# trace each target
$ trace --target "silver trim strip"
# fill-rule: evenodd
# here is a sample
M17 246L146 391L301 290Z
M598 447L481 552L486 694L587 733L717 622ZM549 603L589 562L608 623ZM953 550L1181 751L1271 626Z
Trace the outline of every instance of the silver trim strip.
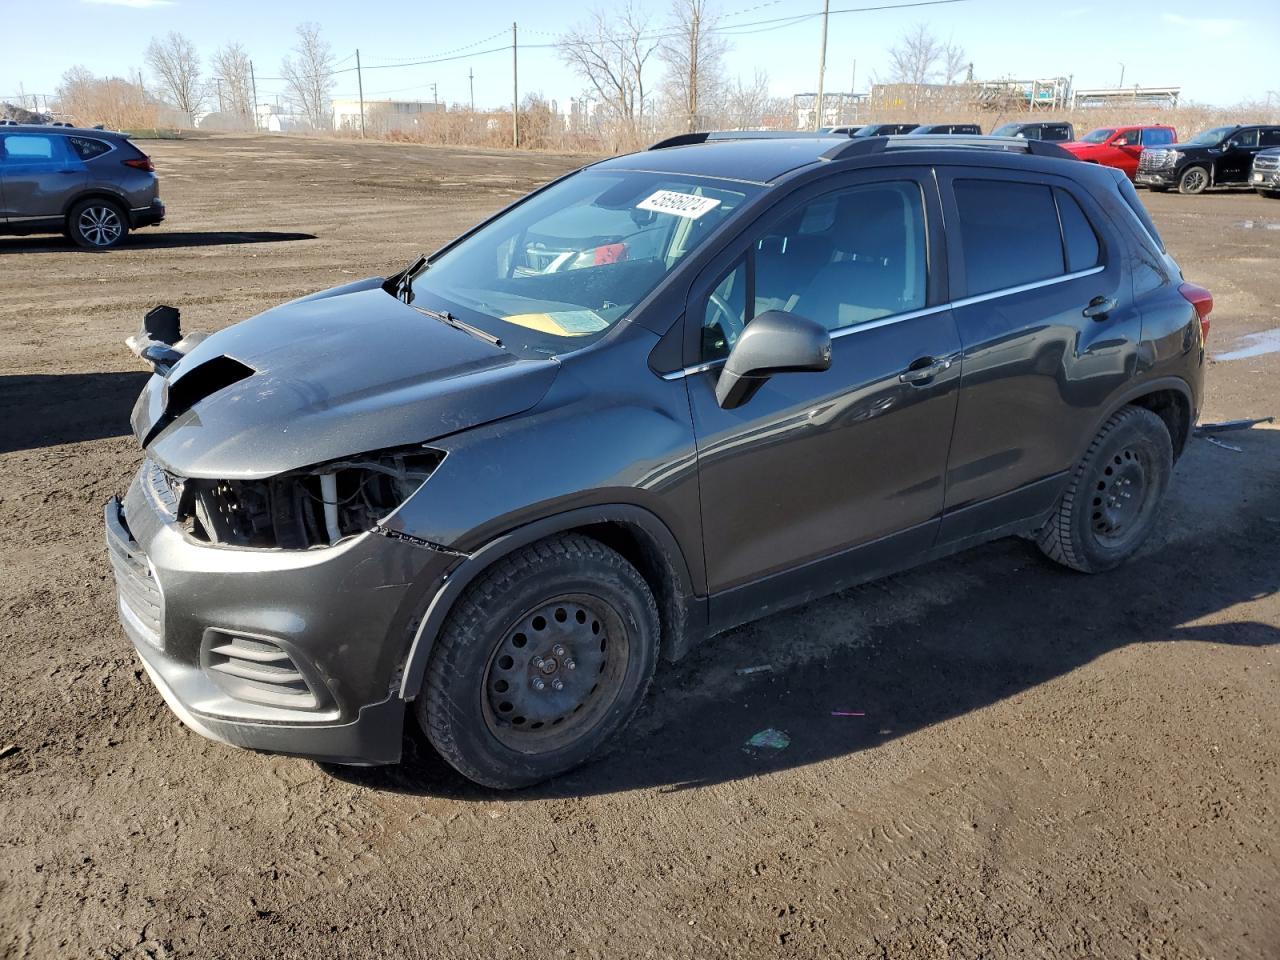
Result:
M1092 268L1034 282L989 292L910 312L897 314L836 330L830 333L831 340L837 339L864 331L930 315L1006 296L1038 289L1097 274L1105 270L1105 265L1099 265ZM716 368L726 362L723 358L686 367L662 375L663 380L674 381Z
M1009 295L1047 287L1068 281L1085 277L1099 273L1105 270L1105 265L1099 265L1092 268L1063 275L1056 277L964 298L951 302L950 306L954 308L966 306Z

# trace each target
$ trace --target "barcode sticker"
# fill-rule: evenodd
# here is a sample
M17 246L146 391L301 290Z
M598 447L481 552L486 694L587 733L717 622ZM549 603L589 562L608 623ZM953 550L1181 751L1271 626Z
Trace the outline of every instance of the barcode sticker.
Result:
M691 219L698 219L719 205L721 201L718 199L671 191L659 190L637 204L637 209L670 214Z

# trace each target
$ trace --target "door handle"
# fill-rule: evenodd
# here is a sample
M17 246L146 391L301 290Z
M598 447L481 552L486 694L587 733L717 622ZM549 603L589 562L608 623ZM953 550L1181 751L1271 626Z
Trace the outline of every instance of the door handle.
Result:
M1097 320L1103 320L1117 307L1118 303L1117 299L1098 296L1092 299L1082 312L1084 317Z
M940 373L950 368L953 362L953 358L942 358L924 357L913 361L906 371L900 374L898 378L902 384L925 385Z

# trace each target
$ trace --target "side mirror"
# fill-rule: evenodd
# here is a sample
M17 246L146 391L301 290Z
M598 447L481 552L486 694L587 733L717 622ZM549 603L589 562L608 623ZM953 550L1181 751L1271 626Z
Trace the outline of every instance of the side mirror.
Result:
M729 354L716 386L717 403L724 409L733 409L747 402L771 376L784 372L824 371L830 368L832 350L829 332L821 324L798 315L772 309L757 316L746 327Z

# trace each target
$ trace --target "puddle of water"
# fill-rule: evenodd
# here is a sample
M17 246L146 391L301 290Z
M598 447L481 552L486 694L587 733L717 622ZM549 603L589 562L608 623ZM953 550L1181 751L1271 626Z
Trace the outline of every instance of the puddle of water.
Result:
M1237 342L1240 346L1233 350L1223 353L1214 355L1213 360L1218 361L1229 361L1250 358L1273 352L1280 352L1280 328L1275 329L1240 337Z
M1258 220L1243 220L1236 225L1244 229L1258 229L1276 231L1280 231L1280 221Z

